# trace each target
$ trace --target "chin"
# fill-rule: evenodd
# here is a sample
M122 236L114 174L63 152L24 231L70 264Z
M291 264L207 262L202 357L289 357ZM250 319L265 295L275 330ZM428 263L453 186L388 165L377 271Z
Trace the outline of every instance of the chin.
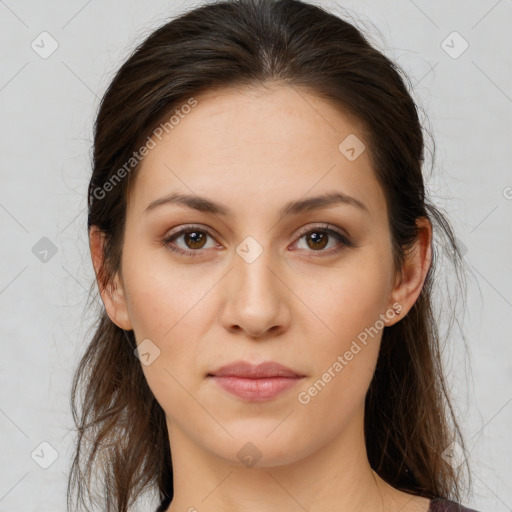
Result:
M210 451L228 463L238 467L257 468L268 468L288 465L299 461L315 451L315 446L311 444L311 437L303 438L304 432L282 431L280 437L274 433L268 434L276 425L275 421L271 429L261 429L253 428L250 433L241 429L239 433L228 428L233 438L228 440L225 437L210 447Z

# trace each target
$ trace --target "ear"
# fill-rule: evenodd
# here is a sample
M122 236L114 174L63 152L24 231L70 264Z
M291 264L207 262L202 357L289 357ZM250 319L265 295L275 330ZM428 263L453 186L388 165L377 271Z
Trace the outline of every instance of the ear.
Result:
M89 231L89 243L92 261L101 297L108 315L111 320L119 327L125 330L129 330L133 329L129 316L122 281L118 271L111 281L107 283L104 262L104 252L105 234L96 226L92 226Z
M416 222L418 229L418 236L414 245L407 254L402 269L402 273L398 272L396 280L391 296L391 301L390 308L395 309L395 316L391 319L387 325L392 325L404 317L413 306L421 292L426 276L431 264L432 256L431 246L432 234L432 226L429 220L425 217L420 217Z

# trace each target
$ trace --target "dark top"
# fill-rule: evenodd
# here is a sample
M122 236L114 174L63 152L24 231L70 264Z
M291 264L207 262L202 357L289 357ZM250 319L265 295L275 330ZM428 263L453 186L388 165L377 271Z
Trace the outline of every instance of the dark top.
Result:
M445 500L440 498L435 498L431 500L430 505L428 512L478 512L473 509L466 508L459 504L455 502L449 500ZM156 512L165 512L171 502L171 498L164 498L161 503Z

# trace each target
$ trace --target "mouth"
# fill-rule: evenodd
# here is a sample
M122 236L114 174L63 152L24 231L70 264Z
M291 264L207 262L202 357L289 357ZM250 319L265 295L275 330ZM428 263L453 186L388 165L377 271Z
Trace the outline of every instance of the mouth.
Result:
M207 374L207 378L210 379L218 385L225 391L245 401L254 402L260 402L269 400L292 388L301 380L306 376L278 363L274 362L265 362L258 365L253 365L244 361L237 361L212 372Z

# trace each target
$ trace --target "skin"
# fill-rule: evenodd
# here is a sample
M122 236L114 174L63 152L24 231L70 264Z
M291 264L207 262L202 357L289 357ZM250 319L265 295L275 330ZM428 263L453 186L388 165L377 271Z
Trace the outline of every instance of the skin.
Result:
M102 298L110 318L121 328L134 331L138 344L148 338L161 352L149 366L141 365L150 387L166 414L173 463L175 496L168 511L326 511L427 511L429 502L392 488L373 471L368 462L363 433L364 399L375 369L382 333L382 328L307 405L299 402L298 393L307 389L349 348L358 335L398 303L401 313L385 320L387 326L401 320L416 301L431 262L431 225L426 219L418 222L420 233L415 249L404 264L402 280L394 270L385 198L371 168L368 149L351 162L337 147L350 133L365 141L358 124L332 105L308 92L277 84L268 88L228 89L197 96L198 104L143 160L129 196L122 264L112 286L102 289ZM306 375L295 387L264 403L249 403L227 393L205 376L220 366L239 359L253 362L276 361ZM278 211L286 202L336 190L364 202L368 212L345 203L279 219ZM145 214L148 204L173 192L205 196L231 209L230 216L200 212L177 204L162 205ZM162 243L163 238L188 223L213 232L201 243L182 235L173 241L179 248L195 251L199 256L179 256ZM324 222L347 233L354 246L346 246L331 234L327 246L315 246L310 234ZM248 235L260 245L263 252L249 264L235 250ZM94 228L90 233L91 256L97 273L102 264L102 235ZM262 456L254 467L246 467L236 455L250 441ZM308 227L309 235L300 235L299 229Z

